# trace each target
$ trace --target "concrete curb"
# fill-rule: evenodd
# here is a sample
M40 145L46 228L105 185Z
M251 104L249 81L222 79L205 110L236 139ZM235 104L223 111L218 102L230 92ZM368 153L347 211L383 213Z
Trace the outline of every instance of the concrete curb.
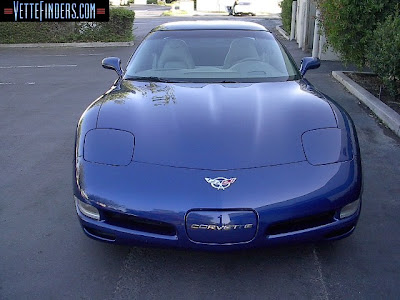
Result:
M388 126L396 135L400 137L400 115L381 101L359 85L344 74L347 73L352 73L350 72L332 71L333 77L346 87L346 89L350 92L371 109L382 122Z
M290 40L290 38L287 34L282 27L282 25L278 25L277 24L276 29L285 39Z
M63 47L86 48L91 48L114 47L122 47L133 46L135 42L131 41L133 42L109 42L111 43L103 42L80 43L43 43L21 44L0 44L0 48L54 48Z

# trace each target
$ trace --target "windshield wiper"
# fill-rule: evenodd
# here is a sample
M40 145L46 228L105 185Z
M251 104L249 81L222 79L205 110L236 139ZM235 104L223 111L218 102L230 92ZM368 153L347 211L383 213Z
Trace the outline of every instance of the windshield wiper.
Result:
M240 83L242 82L231 80L224 80L220 81L215 81L212 83Z
M172 83L184 83L188 81L182 81L173 79L169 79L160 77L152 76L130 76L125 78L126 80L139 81L157 82Z

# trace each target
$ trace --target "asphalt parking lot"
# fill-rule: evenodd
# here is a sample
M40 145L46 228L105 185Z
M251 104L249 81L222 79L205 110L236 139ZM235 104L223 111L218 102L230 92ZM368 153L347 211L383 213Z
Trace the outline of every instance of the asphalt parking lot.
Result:
M400 299L400 140L376 120L371 113L330 76L330 70L344 70L343 66L336 62L323 62L320 69L309 71L306 77L319 89L333 98L347 110L355 122L359 137L363 161L364 189L362 214L356 232L346 239L332 243L302 245L228 253L210 253L165 249L143 248L109 245L90 240L82 232L77 219L72 197L72 166L75 127L81 113L91 102L108 89L116 77L115 73L101 68L101 59L108 56L118 56L126 63L134 49L128 47L99 48L0 49L0 225L0 299L250 299ZM137 41L141 39L154 26L172 20L188 18L148 17L144 15L135 21ZM301 51L294 42L283 41L297 61L308 54ZM262 24L271 29L280 21L263 17L242 17ZM190 19L227 19L228 17L203 16Z

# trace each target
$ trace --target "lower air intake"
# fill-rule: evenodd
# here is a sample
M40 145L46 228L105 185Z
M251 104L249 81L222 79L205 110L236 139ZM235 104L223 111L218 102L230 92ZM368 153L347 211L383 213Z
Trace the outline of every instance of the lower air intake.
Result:
M270 225L267 229L266 235L274 235L287 233L306 229L320 226L328 224L334 222L334 217L335 211L331 211L324 213L310 216L302 218L299 218L288 221L280 222Z
M176 230L174 226L170 224L158 221L142 218L136 216L106 211L103 211L103 216L105 219L106 223L112 225L133 230L163 235L172 236L176 235Z

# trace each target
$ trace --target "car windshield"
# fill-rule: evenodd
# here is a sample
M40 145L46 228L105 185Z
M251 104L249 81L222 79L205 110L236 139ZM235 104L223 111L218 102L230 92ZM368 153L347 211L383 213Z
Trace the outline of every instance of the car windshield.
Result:
M129 64L124 78L130 80L164 81L173 82L260 82L296 80L300 78L297 68L286 52L270 33L266 31L242 30L175 30L173 31L157 31L150 33L136 51Z

